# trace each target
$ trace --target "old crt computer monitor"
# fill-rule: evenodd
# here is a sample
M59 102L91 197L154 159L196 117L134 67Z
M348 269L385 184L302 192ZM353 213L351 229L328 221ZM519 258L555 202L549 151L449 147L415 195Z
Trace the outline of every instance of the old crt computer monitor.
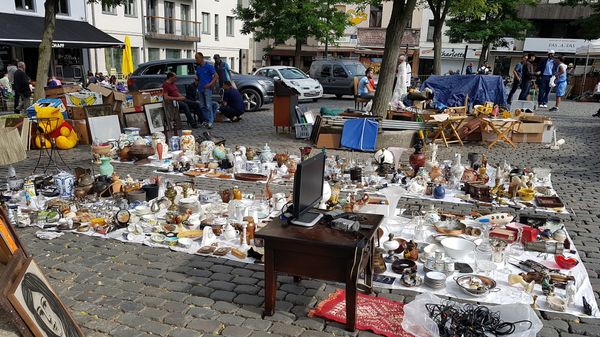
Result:
M311 212L314 206L319 203L322 198L325 162L325 154L321 152L313 157L309 158L298 164L294 179L293 194L293 209L291 223L297 225L309 227L317 223L322 216L320 212Z

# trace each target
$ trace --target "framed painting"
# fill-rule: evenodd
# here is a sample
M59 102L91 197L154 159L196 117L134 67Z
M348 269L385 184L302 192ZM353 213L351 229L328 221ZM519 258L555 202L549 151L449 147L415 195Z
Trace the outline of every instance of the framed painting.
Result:
M84 335L82 331L49 283L42 271L35 261L31 257L26 259L18 275L9 289L6 294L10 303L25 323L33 335L37 337L83 337Z
M11 257L17 254L17 252L22 251L26 255L28 254L23 247L3 208L0 207L0 263L7 264Z
M102 143L106 142L112 139L119 139L121 132L119 117L118 115L107 115L109 116L88 117L88 125L92 142L97 140Z
M115 115L115 113L112 108L113 107L109 104L104 104L100 105L94 105L84 106L83 108L85 112L87 118L99 117L106 116Z
M15 255L12 256L6 265L0 264L0 308L6 313L9 320L18 330L22 337L34 337L26 323L20 315L14 308L8 299L6 295L27 259L21 250L18 250Z
M132 113L124 113L123 116L125 127L136 127L140 129L140 136L150 135L149 124L145 113L137 112Z
M164 131L165 128L164 123L164 117L165 111L163 103L160 103L146 104L144 107L146 116L148 123L149 127L149 131L152 135L152 133L160 131Z

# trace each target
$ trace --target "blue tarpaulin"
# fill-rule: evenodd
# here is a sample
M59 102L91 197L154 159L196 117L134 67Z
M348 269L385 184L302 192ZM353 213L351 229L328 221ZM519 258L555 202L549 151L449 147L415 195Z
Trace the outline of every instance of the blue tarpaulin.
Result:
M378 123L372 119L360 118L347 120L345 123L342 132L341 143L342 147L363 151L374 151L375 149L378 130Z
M464 105L464 100L467 94L469 98L469 105L473 105L482 104L486 102L493 102L499 105L506 105L504 90L504 84L501 76L493 75L464 75L434 76L432 75L422 84L420 90L422 91L426 88L432 89L434 93L434 102L442 103L448 106L459 106Z

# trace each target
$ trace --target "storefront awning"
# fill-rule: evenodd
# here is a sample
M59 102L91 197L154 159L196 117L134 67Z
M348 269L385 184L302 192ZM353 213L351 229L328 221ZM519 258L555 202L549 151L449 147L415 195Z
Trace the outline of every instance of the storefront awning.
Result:
M56 28L53 41L53 47L58 48L101 48L117 46L121 46L123 43L86 22L82 21L64 20L56 19ZM0 44L4 44L23 47L38 47L40 43L44 24L44 18L35 16L0 13Z

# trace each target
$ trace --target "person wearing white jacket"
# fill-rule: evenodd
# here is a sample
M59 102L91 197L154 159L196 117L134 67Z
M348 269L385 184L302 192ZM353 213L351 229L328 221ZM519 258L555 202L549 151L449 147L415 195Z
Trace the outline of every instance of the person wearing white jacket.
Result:
M397 69L396 78L396 85L393 93L392 102L397 102L395 103L401 106L404 104L399 104L397 103L401 103L404 95L407 94L407 88L410 87L411 73L411 66L407 63L404 54L399 57L400 62Z

